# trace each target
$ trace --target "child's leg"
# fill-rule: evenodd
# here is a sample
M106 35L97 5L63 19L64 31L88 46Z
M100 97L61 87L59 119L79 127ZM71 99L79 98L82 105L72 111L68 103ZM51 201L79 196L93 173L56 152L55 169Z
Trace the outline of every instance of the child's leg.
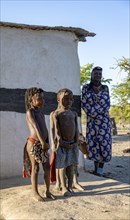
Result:
M32 187L33 197L36 201L43 201L43 198L39 195L38 190L38 177L39 165L35 160L33 157L31 160L32 165L31 178Z
M68 180L68 188L69 192L73 193L74 192L72 188L73 180L73 165L69 166L66 168L66 173Z
M27 149L29 157L31 162L31 167L32 165L31 170L31 179L32 187L33 199L37 201L43 201L43 198L39 195L38 190L38 177L39 165L35 160L35 158L31 155L30 154L30 150L32 146L32 144L28 143L27 145Z
M50 193L50 166L49 159L46 163L42 164L44 172L44 179L46 187L45 197L46 196L48 198L55 199L54 195Z
M61 190L61 185L59 173L59 169L56 169L56 183L55 187L57 190Z
M67 196L71 195L70 194L66 187L65 180L65 170L66 169L63 168L59 169L60 180L62 189L62 195Z
M84 191L85 190L78 182L78 170L77 165L74 165L73 168L73 188L78 189L80 191Z

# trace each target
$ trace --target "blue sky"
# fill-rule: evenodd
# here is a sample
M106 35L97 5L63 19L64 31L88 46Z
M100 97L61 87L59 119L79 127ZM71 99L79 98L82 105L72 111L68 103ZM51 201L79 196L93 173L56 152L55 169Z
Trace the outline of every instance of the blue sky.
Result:
M130 0L95 0L73 1L69 0L61 1L52 1L36 0L32 1L26 0L14 0L16 1L8 0L1 0L1 21L20 23L29 24L41 25L46 26L66 26L79 27L92 32L96 33L96 37L88 37L86 42L80 42L78 46L78 51L80 63L81 67L82 66L88 63L94 63L95 66L103 66L103 74L104 78L111 78L113 81L109 87L111 91L111 85L119 83L124 78L125 74L119 74L117 70L113 70L110 68L116 64L116 60L114 59L119 59L123 56L127 58L129 57L129 27Z

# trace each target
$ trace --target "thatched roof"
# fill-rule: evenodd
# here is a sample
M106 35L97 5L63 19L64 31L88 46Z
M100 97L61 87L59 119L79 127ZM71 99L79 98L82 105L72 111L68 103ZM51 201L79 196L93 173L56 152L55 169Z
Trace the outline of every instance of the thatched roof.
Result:
M39 31L42 30L52 30L61 31L70 32L74 33L77 37L79 41L84 41L82 42L86 41L86 37L92 37L96 35L97 34L88 31L81 28L74 27L70 27L56 26L52 27L48 26L32 25L22 24L15 23L5 22L0 22L0 26L14 28L24 29L39 30Z

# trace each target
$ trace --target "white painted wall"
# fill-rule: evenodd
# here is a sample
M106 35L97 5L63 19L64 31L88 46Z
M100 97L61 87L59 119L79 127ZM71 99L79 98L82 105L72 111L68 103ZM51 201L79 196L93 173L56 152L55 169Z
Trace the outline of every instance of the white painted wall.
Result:
M14 28L2 27L1 30L1 87L8 88L28 88L33 86L42 87L45 91L56 92L60 89L66 87L72 90L75 95L80 95L80 77L79 73L80 69L79 61L77 51L77 43L75 34L69 32L57 31L47 31L45 30L35 31L28 29L20 29ZM27 138L29 134L26 123L25 118L25 114L22 114L14 112L1 112L1 177L3 178L22 175L23 159L23 149ZM80 152L79 161L79 166L81 167L84 165L83 156ZM49 131L49 116L46 116L46 122ZM79 125L80 123L80 117L79 119Z
M77 51L77 43L76 39L75 34L69 32L57 31L51 31L41 30L39 31L27 29L8 28L2 27L1 31L1 83L2 87L9 88L26 88L34 86L42 87L45 91L49 91L56 92L61 88L66 86L70 89L72 89L75 95L80 95L79 77L79 73L80 69L78 56Z

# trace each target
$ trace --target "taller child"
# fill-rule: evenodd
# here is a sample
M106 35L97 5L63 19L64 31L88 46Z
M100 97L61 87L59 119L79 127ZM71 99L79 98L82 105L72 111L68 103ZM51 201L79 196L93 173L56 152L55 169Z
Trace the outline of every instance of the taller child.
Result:
M33 87L26 90L25 96L26 114L26 119L30 134L24 149L24 177L26 177L31 176L32 188L33 198L37 201L43 201L43 197L39 195L38 188L38 179L39 163L42 163L43 168L44 172L44 177L46 188L45 196L49 198L55 199L53 195L51 194L49 190L50 186L50 171L49 156L48 152L47 152L49 148L48 133L45 121L44 112L43 114L44 95L43 90L40 88Z

